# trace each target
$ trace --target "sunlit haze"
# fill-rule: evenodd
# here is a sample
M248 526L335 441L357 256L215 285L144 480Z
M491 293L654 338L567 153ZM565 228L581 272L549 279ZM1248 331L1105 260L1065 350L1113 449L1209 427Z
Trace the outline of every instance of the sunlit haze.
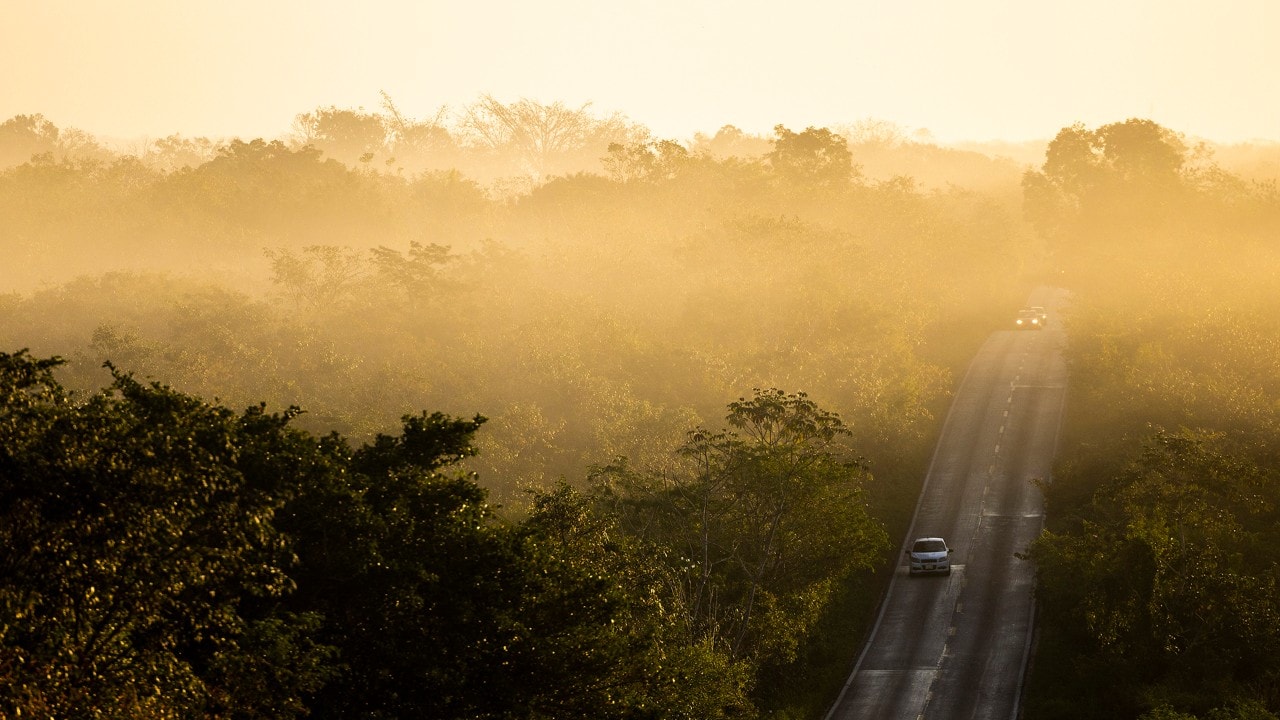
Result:
M651 0L645 3L586 0L427 2L377 0L355 3L308 0L195 2L158 0L6 2L0 27L0 118L39 113L55 123L107 137L209 136L278 137L287 134L295 115L322 107L378 109L385 91L406 115L421 119L471 103L485 93L506 102L524 98L621 113L661 137L680 140L730 124L766 135L776 123L798 128L880 119L943 141L1044 139L1076 121L1092 126L1133 117L1149 118L1182 134L1223 142L1280 138L1280 4L1273 0L1158 0L1033 3L1015 0L767 3L751 0Z
M0 718L674 718L740 720L964 717L1280 720L1280 0L790 0L0 0Z

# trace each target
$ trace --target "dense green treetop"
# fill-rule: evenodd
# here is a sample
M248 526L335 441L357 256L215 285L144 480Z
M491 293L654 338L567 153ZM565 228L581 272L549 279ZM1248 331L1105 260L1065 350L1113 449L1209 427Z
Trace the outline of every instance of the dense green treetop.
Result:
M0 355L0 535L6 549L0 571L0 715L78 718L293 717L584 718L752 717L748 670L709 648L687 645L657 596L664 567L630 547L604 543L599 527L565 490L542 497L529 521L519 527L493 522L485 493L456 463L476 451L472 438L484 419L459 420L435 413L404 417L404 431L353 449L337 434L317 438L289 426L298 410L272 415L259 406L237 413L117 371L110 387L83 399L65 391L52 376L62 361L20 353Z

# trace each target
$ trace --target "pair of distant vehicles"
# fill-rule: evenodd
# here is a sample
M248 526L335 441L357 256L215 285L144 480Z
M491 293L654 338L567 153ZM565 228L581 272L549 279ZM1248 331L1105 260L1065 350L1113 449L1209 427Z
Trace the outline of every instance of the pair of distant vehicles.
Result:
M1027 329L1043 329L1047 323L1047 313L1044 307L1038 306L1025 306L1018 313L1015 319L1015 328L1020 330Z
M948 547L944 539L940 537L923 537L915 540L906 552L909 559L909 574L913 576L925 574L951 574L951 555L954 550ZM1043 329L1047 323L1047 310L1041 306L1025 306L1018 313L1014 322L1016 329Z

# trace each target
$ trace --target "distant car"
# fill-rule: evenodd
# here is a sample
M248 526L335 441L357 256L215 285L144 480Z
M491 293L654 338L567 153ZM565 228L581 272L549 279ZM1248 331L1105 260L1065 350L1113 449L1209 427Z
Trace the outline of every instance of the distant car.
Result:
M1040 325L1042 327L1047 324L1047 312L1043 306L1033 306L1029 308L1039 316Z
M1031 307L1025 307L1019 311L1015 321L1015 327L1018 329L1043 329L1045 322L1047 316Z
M950 554L954 551L947 546L944 539L939 537L923 537L915 540L910 549L906 551L910 561L909 574L914 575L926 573L933 573L950 574L951 570Z

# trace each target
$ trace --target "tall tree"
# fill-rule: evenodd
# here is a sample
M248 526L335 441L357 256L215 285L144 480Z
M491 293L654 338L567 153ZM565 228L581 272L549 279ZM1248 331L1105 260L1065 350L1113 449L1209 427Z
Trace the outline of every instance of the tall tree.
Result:
M36 360L21 352L0 355L0 540L6 549L0 561L0 713L8 717L35 715L70 718L190 717L198 714L288 718L304 711L302 694L322 684L327 653L305 635L315 619L311 615L276 612L274 601L289 589L289 552L271 519L294 487L311 446L286 426L292 413L273 417L253 408L240 416L157 385L146 386L115 370L108 390L84 399L70 397L51 376L60 359Z
M33 115L16 115L0 124L0 169L27 162L35 155L54 152L58 146L60 130L40 114Z
M723 161L733 158L742 161L755 161L766 156L773 148L773 143L766 137L749 135L734 125L724 125L714 135L709 137L702 133L696 133L690 148L691 153L704 155L714 160Z
M804 395L769 389L729 404L728 431L693 430L678 453L689 462L686 475L649 477L631 470L623 462L601 469L596 476L605 500L617 504L631 530L665 547L687 564L681 578L679 604L693 639L725 646L735 656L751 657L757 662L787 662L824 606L835 580L855 568L868 568L888 544L884 530L867 513L862 497L866 470L840 442L850 434L837 414L822 409Z
M586 169L585 163L595 164L605 153L610 143L631 141L638 132L619 115L599 118L588 112L589 103L573 109L560 102L543 104L527 99L505 104L488 94L466 110L461 125L480 146L499 153L512 153L518 160L521 170L537 182L553 174Z
M846 140L839 135L827 129L810 127L800 133L796 133L779 124L775 129L774 149L767 156L768 162L778 176L801 187L843 188L857 175Z
M218 153L218 145L207 137L187 138L175 134L152 142L143 158L148 165L164 172L171 172L186 168L193 168L213 159Z
M1091 235L1113 236L1118 232L1127 232L1136 223L1148 224L1169 214L1182 197L1182 172L1188 157L1188 148L1179 135L1149 120L1130 119L1091 130L1078 123L1061 130L1047 148L1044 164L1039 171L1028 171L1023 178L1026 213L1042 233L1053 239L1079 242Z
M454 136L444 124L445 108L441 108L432 119L425 121L416 121L402 114L389 95L383 91L384 124L388 132L388 145L391 156L385 162L398 170L402 168L414 172L426 170L457 170L463 159L463 150Z
M385 118L377 114L356 110L341 109L331 106L296 116L294 125L301 145L314 147L324 153L326 157L338 160L351 167L361 167L367 165L375 158L385 161L389 156L387 151L389 130Z
M602 160L604 167L612 179L618 182L630 182L641 181L652 182L671 179L677 174L681 167L689 162L689 153L684 147L674 141L669 140L651 141L629 144L611 143L608 148L608 155Z

